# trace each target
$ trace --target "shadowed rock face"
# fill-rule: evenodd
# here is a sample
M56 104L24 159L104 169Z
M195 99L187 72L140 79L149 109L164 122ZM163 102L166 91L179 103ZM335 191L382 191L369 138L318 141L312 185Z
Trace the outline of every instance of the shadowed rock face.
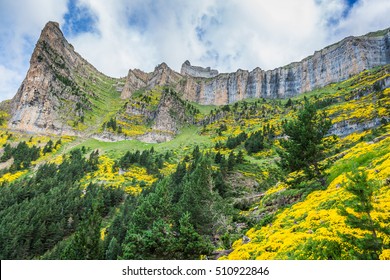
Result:
M122 99L126 99L130 98L133 92L140 89L151 89L156 86L165 85L169 85L173 86L177 84L183 77L178 73L169 68L166 63L162 63L155 67L154 71L150 73L146 73L138 69L129 70L128 75L126 79L125 85L122 91L121 96Z

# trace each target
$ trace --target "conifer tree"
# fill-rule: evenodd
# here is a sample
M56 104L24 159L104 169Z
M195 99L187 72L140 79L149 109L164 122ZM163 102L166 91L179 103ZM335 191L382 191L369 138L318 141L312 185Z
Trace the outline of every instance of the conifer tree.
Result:
M220 163L222 158L222 154L218 151L216 155L215 156L214 162L217 164L219 164Z
M240 150L237 155L236 159L236 163L239 164L245 163L244 162L244 154L242 150Z
M114 237L111 240L106 251L106 256L105 256L107 260L116 260L119 254L120 250L120 246L117 240L114 235Z
M357 250L352 250L352 254L359 259L378 259L383 246L383 240L378 235L379 231L390 235L390 231L381 227L379 223L373 219L372 214L373 208L374 193L378 186L376 182L367 178L367 173L363 171L355 172L352 176L347 175L349 182L344 188L353 196L345 202L345 206L340 209L340 214L346 217L346 225L366 232L363 237L359 238L353 235L347 234L340 234L341 238L346 242L353 245L359 249ZM352 208L354 212L352 213L346 210L347 207Z
M233 151L231 151L230 155L229 153L228 162L228 171L232 171L236 163L236 161L235 156Z
M278 153L281 158L280 165L288 171L294 171L303 169L308 176L312 178L317 178L324 187L326 183L322 173L323 169L318 163L325 158L324 150L325 150L323 140L331 126L331 120L323 113L319 113L316 108L315 105L306 100L305 100L303 108L298 113L297 118L289 121L283 125L283 131L287 138L288 139L281 139L280 144L283 149L279 149Z
M209 255L212 251L212 247L211 243L204 240L200 234L196 232L193 226L190 221L190 214L187 212L185 212L180 219L179 224L179 237L178 243L176 246L176 253L180 259L199 259L199 255Z

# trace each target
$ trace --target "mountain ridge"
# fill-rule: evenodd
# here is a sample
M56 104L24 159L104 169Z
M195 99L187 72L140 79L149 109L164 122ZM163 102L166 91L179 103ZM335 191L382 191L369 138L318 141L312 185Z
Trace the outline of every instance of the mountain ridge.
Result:
M10 104L10 113L9 128L26 132L62 134L81 136L99 134L103 125L112 117L116 118L126 101L131 101L136 92L140 93L167 86L179 93L175 98L204 105L225 105L249 98L289 98L334 82L342 81L353 75L374 67L390 63L390 28L374 32L358 37L348 37L319 51L299 62L294 62L285 66L265 71L258 67L251 71L239 69L232 73L220 73L216 70L191 65L189 61L184 62L180 73L173 70L164 62L155 67L154 72L146 73L139 69L129 70L127 77L123 79L110 78L99 71L81 56L65 38L58 23L48 22L43 29L30 60L30 67L24 80ZM162 137L156 136L151 141L170 140L172 132L177 133L179 129L168 124L167 119L172 119L169 114L164 114L166 119L160 121L155 118L147 118L143 121L146 132L157 126L159 131L152 135L167 134ZM175 106L164 111L183 116L182 102L168 102L167 106ZM128 123L129 127L140 124L136 121ZM185 118L174 122L177 124L186 122ZM149 106L147 101L137 100L144 102L142 106ZM155 98L162 97L161 92ZM166 124L165 128L160 124Z
M191 65L189 61L183 62L181 73L173 71L176 77L170 82L178 91L182 92L185 99L205 105L224 105L248 98L289 98L335 82L340 82L364 70L390 63L390 27L383 30L372 32L362 36L349 36L338 42L328 46L297 62L293 62L271 70L262 70L259 66L251 71L239 69L235 72L229 73L220 73L216 70ZM133 70L129 70L127 81L128 85L135 81ZM130 89L122 98L130 96L132 91ZM136 91L142 87L132 89Z

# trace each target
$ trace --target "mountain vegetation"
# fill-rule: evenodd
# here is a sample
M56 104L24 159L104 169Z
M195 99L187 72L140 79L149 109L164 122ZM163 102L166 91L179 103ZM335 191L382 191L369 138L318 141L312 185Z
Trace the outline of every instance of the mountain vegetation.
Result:
M210 258L237 259L388 259L390 250L388 225L390 217L389 110L390 104L389 89L375 86L389 75L387 66L363 72L344 82L336 84L287 100L252 99L214 108L203 114L203 125L188 126L172 141L159 144L146 144L133 140L105 143L78 137L29 135L9 130L4 125L0 136L1 152L0 205L1 259L187 259ZM338 132L334 128L347 122L355 127L355 131L344 136L343 127ZM115 117L110 117L105 127L119 133ZM198 136L197 141L189 142L185 134ZM202 108L195 110L193 106L183 105L199 115ZM376 123L368 128L367 123Z

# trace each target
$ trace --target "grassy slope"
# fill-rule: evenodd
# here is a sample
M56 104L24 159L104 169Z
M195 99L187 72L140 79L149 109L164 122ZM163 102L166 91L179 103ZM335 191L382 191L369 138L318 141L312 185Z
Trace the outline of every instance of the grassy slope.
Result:
M89 133L97 132L101 127L103 123L108 121L122 107L125 102L124 100L120 99L120 92L116 92L115 85L117 84L118 80L107 77L98 73L91 72L91 76L87 79L80 77L77 78L77 83L83 91L88 93L88 100L91 102L92 106L91 110L85 110L84 121L83 123L79 122L75 127L77 129Z

